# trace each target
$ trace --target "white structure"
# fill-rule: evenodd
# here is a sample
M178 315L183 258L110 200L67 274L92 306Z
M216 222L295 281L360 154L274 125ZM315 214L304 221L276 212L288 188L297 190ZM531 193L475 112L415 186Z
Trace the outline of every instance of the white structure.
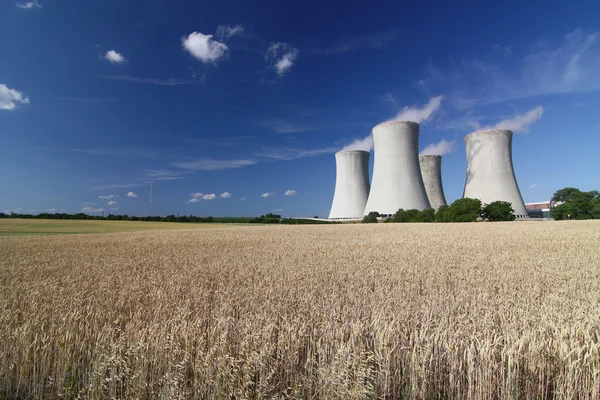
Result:
M485 205L495 201L506 201L511 203L517 219L524 219L529 217L521 195L514 173L512 159L512 140L513 132L509 130L492 129L475 132L465 137L467 164L467 173L463 197L480 199Z
M438 155L423 155L419 157L419 159L421 172L425 188L431 207L437 210L442 205L446 205L446 203L441 176L441 166L442 156Z
M336 163L336 182L334 196L329 219L362 219L364 208L368 198L370 185L369 182L369 152L361 150L349 150L335 153Z
M419 163L418 148L419 124L409 121L390 121L378 125L373 128L374 149L375 153L373 176L370 194L364 211L365 215L372 211L376 211L384 215L393 215L400 209L416 209L421 210L431 208L424 186Z

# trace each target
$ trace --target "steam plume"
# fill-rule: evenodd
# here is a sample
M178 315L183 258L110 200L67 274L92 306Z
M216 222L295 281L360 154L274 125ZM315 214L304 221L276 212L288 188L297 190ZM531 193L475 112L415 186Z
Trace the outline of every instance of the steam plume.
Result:
M428 121L435 111L440 107L443 96L437 96L430 99L430 100L427 104L420 108L416 106L410 107L406 106L396 115L395 120L404 120L413 121L419 123Z
M427 145L420 153L420 155L438 155L442 156L453 152L454 148L454 141L441 140L440 142Z
M514 118L500 121L496 125L488 127L482 129L506 129L511 130L515 133L529 133L529 126L533 123L541 119L543 115L543 106L538 106L535 108L530 110L524 114L515 116Z
M372 134L369 134L369 135L361 139L355 139L352 143L347 145L343 147L340 151L357 150L371 151L373 148L373 138Z

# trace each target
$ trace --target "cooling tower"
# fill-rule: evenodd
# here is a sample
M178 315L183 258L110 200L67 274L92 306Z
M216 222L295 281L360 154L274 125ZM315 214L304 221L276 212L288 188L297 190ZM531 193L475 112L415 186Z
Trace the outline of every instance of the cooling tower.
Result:
M421 210L431 208L424 186L419 163L418 146L419 124L408 121L390 121L378 125L373 128L374 150L375 154L373 176L370 194L364 211L365 215L372 211L376 211L384 215L393 215L400 209L416 209Z
M480 199L485 205L495 201L506 201L511 203L517 218L521 219L529 218L515 177L512 160L512 140L513 132L509 130L484 130L467 135L464 140L466 145L467 167L466 179L463 197Z
M336 182L334 196L329 218L332 219L362 219L364 208L368 198L370 185L369 182L369 152L360 150L349 150L335 153L336 163Z
M438 155L424 155L419 157L420 167L424 185L431 207L437 210L442 205L447 205L443 189L441 174L441 165L442 157Z

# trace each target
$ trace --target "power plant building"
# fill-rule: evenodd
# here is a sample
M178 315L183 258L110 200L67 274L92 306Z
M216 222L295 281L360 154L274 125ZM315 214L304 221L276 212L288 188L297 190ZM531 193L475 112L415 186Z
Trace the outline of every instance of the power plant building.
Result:
M480 199L485 205L495 201L506 201L511 203L516 217L521 220L529 217L519 189L515 176L512 159L512 142L513 132L509 130L493 129L475 132L465 137L467 164L467 171L463 197Z
M441 176L441 165L442 157L439 155L423 155L419 157L419 159L421 172L424 185L431 207L437 210L442 205L446 205L446 203Z
M348 150L335 153L336 165L336 182L333 201L329 217L329 219L362 219L365 206L369 193L370 186L369 179L369 162L370 152L361 150Z
M375 126L372 131L373 135L375 156L372 185L364 211L364 216L373 211L378 212L383 215L393 215L400 209L414 209L423 210L431 207L424 186L420 168L418 150L419 124L411 121L388 121Z

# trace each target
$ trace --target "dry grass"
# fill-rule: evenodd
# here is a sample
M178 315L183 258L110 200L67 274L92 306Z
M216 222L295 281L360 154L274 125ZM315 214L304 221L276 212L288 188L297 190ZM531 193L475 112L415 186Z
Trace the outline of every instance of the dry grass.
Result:
M600 398L600 223L574 221L561 223L400 224L216 228L211 230L126 233L99 235L0 238L0 398L132 398L275 399L450 398L454 399L573 398Z

